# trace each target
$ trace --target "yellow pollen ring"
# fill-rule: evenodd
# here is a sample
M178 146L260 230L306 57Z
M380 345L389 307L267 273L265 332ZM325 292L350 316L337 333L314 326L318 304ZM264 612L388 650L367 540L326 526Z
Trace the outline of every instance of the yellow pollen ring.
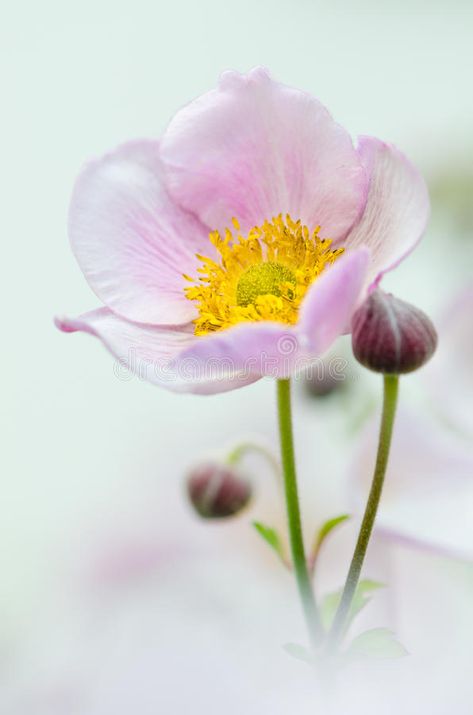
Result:
M310 232L308 227L286 215L285 219L280 215L251 229L246 237L241 235L238 220L232 219L236 236L227 228L223 238L218 231L210 232L209 239L220 255L219 262L207 257L197 255L202 265L198 268L199 278L194 280L188 276L183 277L194 284L185 289L186 298L196 302L199 314L195 321L195 334L202 335L225 329L241 322L270 320L290 324L297 323L299 307L309 287L329 264L333 263L343 252L343 248L331 249L331 240L319 238L320 226Z

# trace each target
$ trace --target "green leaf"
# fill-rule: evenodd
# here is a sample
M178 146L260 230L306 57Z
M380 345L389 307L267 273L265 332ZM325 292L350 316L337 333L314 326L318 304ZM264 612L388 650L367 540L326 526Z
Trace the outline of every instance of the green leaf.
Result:
M319 548L325 539L336 527L350 518L350 514L344 514L328 520L323 524L319 531L317 536L316 543Z
M324 523L317 533L315 537L309 561L309 568L311 573L314 574L315 567L322 545L329 534L338 526L350 518L349 514L344 514L328 520Z
M368 579L363 579L358 584L352 602L346 624L345 631L357 615L367 604L371 599L371 593L379 589L384 587L384 584ZM329 594L323 599L321 607L321 619L325 628L329 629L332 623L342 595L342 590Z
M285 556L283 544L279 535L276 530L261 523L254 521L253 526L260 535L276 553L286 567L287 565L287 560Z
M313 664L314 660L312 655L308 649L303 646L299 644L293 643L286 643L283 647L286 652L290 655L298 660L309 664Z
M384 588L384 584L368 579L364 579L359 582L352 601L348 620L350 624L358 613L368 604L371 599L371 594L375 591Z
M350 658L365 658L384 659L399 658L408 655L408 653L404 646L396 639L394 633L390 630L386 628L373 628L362 633L353 640L348 649L346 655Z
M341 591L337 591L329 594L324 597L321 604L320 611L320 615L322 624L326 630L329 630L334 618L337 609L340 602L341 595Z

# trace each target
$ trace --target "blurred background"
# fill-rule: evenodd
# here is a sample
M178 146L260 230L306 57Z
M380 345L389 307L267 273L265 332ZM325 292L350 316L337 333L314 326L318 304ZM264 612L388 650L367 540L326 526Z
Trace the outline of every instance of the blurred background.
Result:
M127 715L133 713L285 713L296 704L299 712L312 712L317 696L303 665L290 659L281 647L287 641L304 642L305 636L293 583L251 527L252 518L284 529L283 509L270 467L259 456L248 456L243 465L255 484L250 509L226 523L204 523L189 509L183 486L188 468L211 453L229 448L250 436L277 448L274 385L265 379L243 390L212 397L176 396L114 371L113 361L99 343L81 335L65 337L51 323L56 313L76 314L97 306L68 246L66 220L71 188L83 161L133 137L158 137L177 108L214 86L221 70L266 65L275 78L315 94L353 135L371 134L397 144L425 174L431 190L432 220L422 245L383 285L428 312L438 327L443 346L429 368L402 381L400 414L391 470L393 482L367 568L370 576L390 585L366 613L366 622L393 627L411 654L403 682L417 692L409 700L412 713L471 713L473 694L465 672L471 665L473 582L473 473L471 404L473 209L473 96L469 88L473 69L473 12L467 0L360 1L274 0L223 2L216 0L54 2L3 4L1 25L2 123L2 228L4 277L1 542L0 701L4 715ZM347 382L322 399L299 380L294 394L297 444L307 540L324 519L362 503L373 458L370 434L380 403L380 381L349 366ZM350 524L337 532L322 554L317 588L322 594L341 585L355 534ZM342 340L334 350L349 358L349 343ZM436 695L427 706L426 693L434 682ZM393 686L392 703L403 695ZM359 698L368 707L366 691Z

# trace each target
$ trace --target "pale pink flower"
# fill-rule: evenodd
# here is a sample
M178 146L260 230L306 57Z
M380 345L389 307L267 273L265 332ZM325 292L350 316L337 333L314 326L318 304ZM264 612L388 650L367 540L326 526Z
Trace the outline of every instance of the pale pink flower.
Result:
M224 72L217 87L178 111L160 140L133 141L87 165L78 180L71 203L69 228L73 251L89 283L105 306L74 319L59 319L56 324L67 333L81 330L99 337L116 358L146 379L175 391L211 393L233 389L268 375L287 378L303 361L321 355L346 328L356 305L385 272L395 267L415 247L426 225L429 211L428 193L420 174L397 149L369 136L361 138L357 147L318 100L303 92L275 82L260 67L243 76L235 72ZM204 265L204 278L210 276L209 291L202 299L202 281L191 292L183 273L195 280L202 262L197 253L218 263ZM225 243L225 228L231 226L240 238Z

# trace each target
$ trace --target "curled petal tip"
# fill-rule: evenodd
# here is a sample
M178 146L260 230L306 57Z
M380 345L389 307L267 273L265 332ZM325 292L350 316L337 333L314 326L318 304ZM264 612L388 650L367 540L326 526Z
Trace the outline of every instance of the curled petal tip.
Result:
M76 332L77 330L65 316L54 316L53 320L54 324L59 330L63 332L68 333Z

